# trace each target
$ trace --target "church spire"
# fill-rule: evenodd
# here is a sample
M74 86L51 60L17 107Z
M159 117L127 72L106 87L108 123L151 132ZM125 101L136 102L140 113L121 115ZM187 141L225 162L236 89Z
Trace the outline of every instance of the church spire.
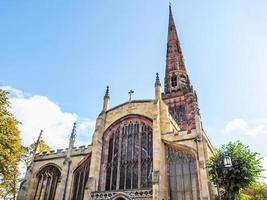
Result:
M165 83L165 93L168 93L176 91L182 88L187 85L188 81L188 77L187 75L180 43L177 33L172 11L171 5L169 5L169 15L168 36L167 49L166 62Z
M195 116L198 111L196 108L198 108L196 95L194 95L193 87L191 85L187 74L182 51L175 24L172 11L171 5L169 5L169 14L168 35L167 48L166 63L166 67L164 85L164 92L162 96L163 101L168 105L169 112L175 120L179 126L181 130L186 130L190 133L192 129L196 128L195 120Z

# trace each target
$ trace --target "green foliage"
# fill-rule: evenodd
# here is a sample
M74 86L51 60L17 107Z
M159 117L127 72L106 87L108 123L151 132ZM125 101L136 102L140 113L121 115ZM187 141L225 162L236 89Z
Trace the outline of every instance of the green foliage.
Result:
M236 142L231 142L223 146L216 150L215 154L211 157L208 163L210 177L213 183L220 186L220 192L223 199L228 199L232 200L238 197L240 189L248 187L257 180L263 168L260 165L260 160L258 157L258 153L252 152L250 151L248 146L246 146L239 141ZM224 168L223 161L224 155L225 153L231 157L232 161L232 167L228 168Z
M20 133L18 129L18 125L19 123L8 110L9 106L10 106L7 95L9 93L1 89L0 88L0 199L4 199L6 197L11 197L15 199L17 190L17 178L19 173L18 170L18 166L22 153L20 138Z
M261 183L257 183L259 184L255 184L253 187L253 193L251 197L251 200L263 200L267 199L267 184Z
M243 194L242 193L237 195L236 194L235 200L251 200L251 197L249 195Z
M23 147L23 155L22 159L25 163L27 168L29 166L37 144L35 141L34 143L33 143L28 147ZM43 139L40 139L38 148L37 149L36 153L49 152L51 151L51 149L46 143Z

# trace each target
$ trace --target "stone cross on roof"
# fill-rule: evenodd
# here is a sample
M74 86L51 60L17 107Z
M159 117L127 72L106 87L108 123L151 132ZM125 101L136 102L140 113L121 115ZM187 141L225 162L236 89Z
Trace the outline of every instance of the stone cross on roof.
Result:
M129 103L132 99L132 95L134 92L135 91L131 90L128 92L129 96Z

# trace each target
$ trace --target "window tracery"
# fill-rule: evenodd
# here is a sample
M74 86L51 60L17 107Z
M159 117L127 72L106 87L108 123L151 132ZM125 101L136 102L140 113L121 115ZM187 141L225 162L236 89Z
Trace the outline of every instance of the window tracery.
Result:
M52 165L49 165L45 167L39 172L38 171L37 178L38 180L37 185L35 191L34 200L52 200L54 199L57 187L61 174L58 168Z
M168 173L169 187L169 191L170 199L175 200L195 200L199 199L198 181L196 167L196 160L193 155L187 152L183 151L178 151L174 149L171 147L167 147L168 157L167 156L168 162Z
M87 182L89 174L90 163L91 159L91 155L90 155L75 169L74 173L72 198L74 200L83 200L84 194L85 186Z
M133 117L128 117L112 127L109 131L105 133L104 138L104 144L107 144L107 146L103 145L103 156L104 156L102 160L103 164L103 174L105 174L105 180L102 182L105 182L105 190L118 190L148 188L152 187L152 140L152 123L148 119L141 117L131 116Z

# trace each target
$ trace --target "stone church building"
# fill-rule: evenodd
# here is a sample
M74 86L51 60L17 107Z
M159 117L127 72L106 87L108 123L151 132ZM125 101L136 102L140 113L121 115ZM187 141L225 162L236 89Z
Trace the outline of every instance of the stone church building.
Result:
M103 108L96 121L96 125L91 144L87 146L74 147L75 137L75 124L72 131L67 149L54 151L48 153L34 154L31 164L27 170L25 178L21 185L18 198L20 200L108 200L189 200L206 200L213 199L213 186L209 183L206 165L207 160L213 153L214 149L203 128L199 111L197 95L190 83L177 34L172 12L170 6L169 11L169 17L166 64L164 87L162 87L157 73L154 86L155 94L152 100L131 100L112 108L108 107L110 99L108 86L104 97Z

